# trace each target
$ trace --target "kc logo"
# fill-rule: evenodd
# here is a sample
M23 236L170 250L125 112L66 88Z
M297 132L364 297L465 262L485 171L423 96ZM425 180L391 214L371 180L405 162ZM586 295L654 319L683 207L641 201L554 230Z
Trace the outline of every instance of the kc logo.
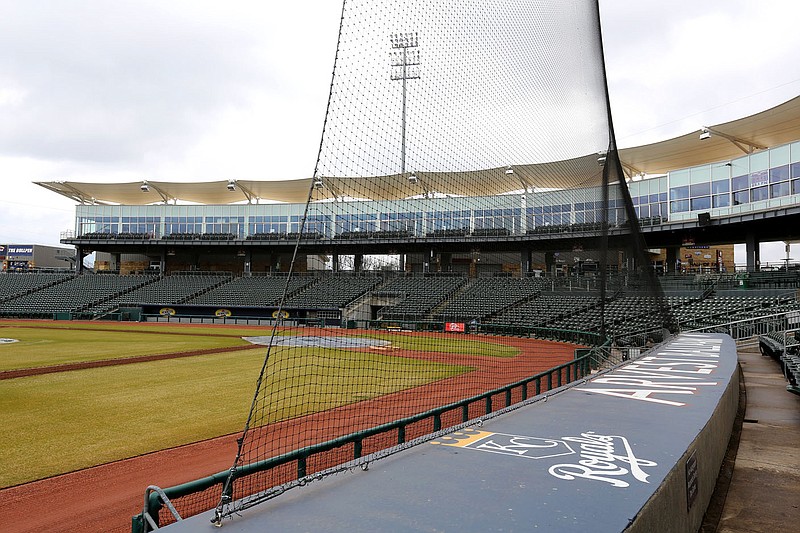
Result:
M567 436L556 439L498 433L468 429L437 439L433 444L458 447L522 458L543 460L554 459L561 461L570 458L574 458L572 462L560 462L549 467L547 472L554 477L568 481L583 479L603 482L619 488L629 487L631 479L647 484L648 474L644 471L644 467L655 467L658 463L636 457L628 440L622 436L601 435L593 432L582 433L578 436Z

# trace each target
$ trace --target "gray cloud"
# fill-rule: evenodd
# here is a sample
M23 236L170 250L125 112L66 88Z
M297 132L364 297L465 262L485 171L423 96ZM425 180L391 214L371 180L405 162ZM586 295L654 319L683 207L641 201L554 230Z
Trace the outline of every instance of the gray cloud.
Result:
M132 162L151 152L181 149L192 144L225 108L248 105L248 88L257 85L269 87L269 79L256 55L256 36L227 26L226 22L164 10L157 4L106 2L11 2L4 2L0 24L0 48L10 53L0 54L0 94L13 95L2 109L3 119L0 123L0 155L91 162Z

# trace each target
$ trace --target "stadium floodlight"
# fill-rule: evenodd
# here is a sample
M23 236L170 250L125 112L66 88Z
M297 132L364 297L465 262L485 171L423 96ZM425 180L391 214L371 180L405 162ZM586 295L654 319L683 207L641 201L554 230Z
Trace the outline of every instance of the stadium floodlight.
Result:
M420 79L419 67L421 63L419 50L410 50L419 47L418 32L413 33L397 33L390 36L391 46L393 50L390 54L392 71L390 77L392 81L402 81L402 107L401 130L401 173L405 173L406 143L406 85L408 80Z
M416 175L413 173L412 173L408 176L408 180L411 184L415 184L418 183L418 179Z
M235 180L232 179L228 181L227 188L228 191L233 192L236 190L236 184Z
M598 156L597 161L599 165L604 166L606 161L607 152L605 151L600 151L599 153L598 151Z
M711 133L709 129L705 127L701 129L701 133L699 137L700 140L705 140L710 138L711 137Z
M313 182L313 184L314 188L318 189L322 189L324 186L324 184L321 178L315 178Z
M507 175L513 175L514 173L514 171L511 165L510 165L506 168L505 173Z
M148 193L150 190L149 186L147 182L148 181L144 181L140 187L140 190L144 193Z

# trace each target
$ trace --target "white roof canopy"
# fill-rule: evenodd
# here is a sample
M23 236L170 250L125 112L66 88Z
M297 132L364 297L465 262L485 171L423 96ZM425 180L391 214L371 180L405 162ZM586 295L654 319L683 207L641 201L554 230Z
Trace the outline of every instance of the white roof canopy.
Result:
M513 166L513 173L506 173L507 167L461 172L415 172L416 183L408 179L409 174L373 177L322 177L323 184L338 197L352 198L401 199L429 192L447 195L470 196L503 194L530 188L554 188L583 187L600 184L602 169L594 154L565 161ZM737 120L713 126L695 132L661 142L620 150L620 158L627 174L664 174L669 171L735 158L756 150L779 145L800 139L800 96L771 109ZM200 182L141 181L122 183L99 183L63 181L36 183L41 186L81 203L140 205L178 201L211 205L261 201L272 202L305 203L312 186L312 178L292 180L272 181L247 180Z

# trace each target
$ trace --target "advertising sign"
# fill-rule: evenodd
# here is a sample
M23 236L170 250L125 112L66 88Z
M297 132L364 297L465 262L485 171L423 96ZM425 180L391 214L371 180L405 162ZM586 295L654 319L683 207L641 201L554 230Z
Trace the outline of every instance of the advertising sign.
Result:
M9 245L7 248L7 256L33 256L33 245Z
M446 322L445 327L446 331L451 332L458 332L462 333L465 332L465 323L461 322Z

